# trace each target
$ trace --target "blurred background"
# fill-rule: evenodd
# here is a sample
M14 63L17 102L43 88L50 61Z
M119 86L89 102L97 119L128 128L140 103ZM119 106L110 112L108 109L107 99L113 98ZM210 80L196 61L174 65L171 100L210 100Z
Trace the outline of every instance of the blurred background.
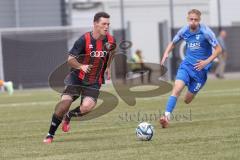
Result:
M117 38L117 44L125 40L132 42L132 46L120 54L125 54L129 59L136 50L141 50L145 62L154 63L159 63L163 52L167 44L180 27L187 24L187 12L193 8L199 9L202 13L202 22L210 26L218 36L220 30L224 29L227 34L226 43L228 55L226 63L226 73L236 73L240 71L239 59L240 59L239 49L240 31L240 12L239 8L240 2L236 0L142 0L45 0L0 0L0 78L6 81L13 80L15 89L48 87L48 78L52 71L65 62L67 57L67 52L72 46L74 42L85 32L91 30L93 18L94 14L99 11L105 11L111 15L111 25L110 32ZM179 44L166 64L169 71L167 72L166 79L173 80L176 73L176 69L182 58L183 58L184 44ZM113 76L120 78L124 77L128 71L126 59L122 59L113 65Z

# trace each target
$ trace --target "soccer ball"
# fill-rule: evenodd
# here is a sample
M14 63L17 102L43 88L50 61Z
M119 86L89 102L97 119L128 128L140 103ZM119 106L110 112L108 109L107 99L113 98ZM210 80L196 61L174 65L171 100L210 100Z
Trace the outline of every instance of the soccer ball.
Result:
M154 127L149 123L145 122L142 122L137 126L136 131L136 135L138 139L143 141L147 141L151 140L152 136L153 136L154 130L153 131Z

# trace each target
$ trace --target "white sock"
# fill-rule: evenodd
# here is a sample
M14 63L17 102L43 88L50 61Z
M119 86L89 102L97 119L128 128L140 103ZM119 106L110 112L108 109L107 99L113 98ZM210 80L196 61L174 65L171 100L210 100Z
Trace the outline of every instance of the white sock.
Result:
M165 112L165 116L169 119L167 120L170 120L170 117L171 113L169 112Z

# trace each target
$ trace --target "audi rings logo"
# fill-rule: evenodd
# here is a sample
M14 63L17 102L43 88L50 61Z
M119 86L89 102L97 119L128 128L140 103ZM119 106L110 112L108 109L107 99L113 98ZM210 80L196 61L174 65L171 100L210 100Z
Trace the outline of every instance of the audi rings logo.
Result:
M91 57L103 57L107 56L107 51L92 51L90 54Z

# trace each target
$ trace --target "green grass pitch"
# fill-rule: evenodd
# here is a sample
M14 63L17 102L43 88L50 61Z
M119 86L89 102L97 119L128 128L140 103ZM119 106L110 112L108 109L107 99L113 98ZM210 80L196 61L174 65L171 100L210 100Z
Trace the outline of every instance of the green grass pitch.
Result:
M206 85L192 103L188 105L183 103L183 93L179 100L178 104L174 113L175 117L172 121L169 128L165 129L161 129L157 120L159 113L163 112L169 93L162 96L150 98L138 98L136 106L129 106L120 99L118 106L114 110L107 114L95 119L83 122L75 121L71 122L71 131L68 133L63 133L60 128L57 132L53 143L49 145L42 144L42 141L48 130L50 119L55 105L59 99L59 94L49 89L33 90L16 91L13 96L9 96L5 93L0 93L0 160L68 160L72 159L95 160L131 160L135 159L152 160L159 160L163 159L172 160L239 160L240 154L239 150L240 146L240 80L209 80ZM147 142L137 141L135 134L135 128L141 120L147 120L154 126L155 132L152 140ZM102 88L116 95L113 88L110 85Z

